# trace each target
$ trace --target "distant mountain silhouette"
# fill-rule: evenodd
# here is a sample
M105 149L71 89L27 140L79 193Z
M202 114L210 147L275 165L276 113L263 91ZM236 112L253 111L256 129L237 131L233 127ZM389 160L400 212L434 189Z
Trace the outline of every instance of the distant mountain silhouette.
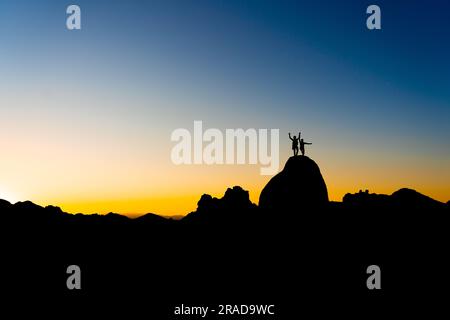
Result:
M261 219L267 219L267 212L250 201L248 191L236 186L227 190L222 198L216 198L206 194L202 195L198 203L197 209L183 217L174 219L168 217L150 213L134 218L114 213L109 213L105 215L95 214L70 214L62 211L59 207L52 206L42 207L29 201L13 203L0 199L0 216L3 220L25 224L29 224L55 220L68 222L75 221L86 223L94 223L98 222L109 223L126 223L148 225L166 225L175 224L180 222L189 223L219 224L224 223L246 223ZM391 195L379 194L360 191L354 194L348 193L343 197L343 202L331 202L328 207L322 206L328 202L318 202L320 208L326 210L341 209L388 210L420 211L450 209L450 202L444 203L435 200L412 189L402 188ZM277 216L276 210L271 212L270 220L286 220L285 216ZM300 196L294 199L294 208L304 201ZM283 209L290 208L282 205L279 207L270 205L264 208L275 209ZM279 186L267 184L265 193ZM315 208L312 202L305 201L307 209ZM280 201L278 191L275 189L275 201ZM270 194L263 202L268 199L272 201Z
M391 195L393 201L397 207L405 207L409 206L416 209L423 210L429 208L442 208L444 204L440 202L422 194L414 190L406 188L402 188Z
M441 209L445 208L445 204L431 198L411 189L403 188L389 195L371 193L367 190L352 194L349 193L344 196L343 201L344 207L349 208L357 207L374 210L375 209L381 210L385 209L398 210L415 210L413 211Z
M143 232L145 232L145 228L149 228L153 229L158 228L164 228L172 225L177 220L173 220L167 217L165 217L155 214L149 213L130 220L131 225L136 225L140 227Z
M262 209L273 210L290 210L301 211L313 207L322 207L328 203L328 194L326 185L319 168L317 164L307 156L293 156L288 159L283 170L272 178L262 191L259 200L259 205Z
M0 199L0 212L5 212L3 211L10 210L12 206L13 205L9 202L5 200L1 199Z
M180 222L187 223L241 223L266 218L267 211L272 213L268 220L285 219L286 217L277 217L279 210L293 210L297 212L320 208L325 210L361 208L371 210L385 209L400 210L427 210L450 208L450 201L442 203L411 189L403 188L390 195L378 194L360 191L354 194L347 193L344 197L342 202L329 202L327 188L318 166L313 160L306 156L293 156L288 159L283 170L273 177L262 190L258 206L250 201L248 192L239 186L227 189L223 197L219 199L207 194L201 196L196 211L175 219L151 213L132 219L119 214L111 213L105 215L93 214L89 215L64 213L59 207L52 206L42 207L29 201L13 203L0 199L0 212L3 219L25 223L52 220L64 221L95 222L101 221L105 223L111 222L150 225L168 225Z

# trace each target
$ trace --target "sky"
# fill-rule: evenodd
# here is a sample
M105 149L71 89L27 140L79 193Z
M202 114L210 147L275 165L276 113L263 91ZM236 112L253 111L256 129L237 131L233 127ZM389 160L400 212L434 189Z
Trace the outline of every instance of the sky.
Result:
M114 212L135 215L151 212L166 215L183 215L194 210L201 195L207 193L221 198L227 187L239 185L250 192L251 201L257 203L261 190L271 177L260 175L260 165L175 165L171 160L171 133L178 128L193 130L193 120L202 120L204 128L276 128L280 130L280 171L291 153L288 132L297 133L314 144L307 147L307 155L317 162L325 179L331 200L341 201L344 193L367 189L372 192L389 194L403 187L409 187L441 201L450 201L450 4L447 0L415 1L266 1L262 0L112 1L101 0L49 1L14 0L0 3L0 197L12 202L30 200L41 205L57 205L67 212L100 213ZM66 9L72 3L81 7L82 30L66 29ZM375 3L381 8L381 30L368 30L366 8Z

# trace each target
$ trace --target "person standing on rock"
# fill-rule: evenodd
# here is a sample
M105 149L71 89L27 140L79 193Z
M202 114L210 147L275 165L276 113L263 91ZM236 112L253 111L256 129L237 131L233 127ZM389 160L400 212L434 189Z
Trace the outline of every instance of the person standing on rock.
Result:
M289 137L292 142L292 149L294 153L294 156L297 156L298 154L299 149L298 147L298 143L300 139L301 132L299 132L298 138L295 136L294 135L292 139L290 132L289 133Z
M304 140L302 139L300 139L300 150L302 154L303 157L305 154L305 145L312 145L312 143L304 142Z

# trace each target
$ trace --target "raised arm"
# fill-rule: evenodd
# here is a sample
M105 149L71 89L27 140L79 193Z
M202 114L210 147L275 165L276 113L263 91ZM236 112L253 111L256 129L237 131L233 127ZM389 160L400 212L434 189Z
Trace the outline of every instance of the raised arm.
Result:
M293 140L289 131L289 136L290 140L292 140L293 142Z
M298 137L299 141L301 137L301 132L299 132Z
M304 142L304 144L308 145L312 145L312 143Z

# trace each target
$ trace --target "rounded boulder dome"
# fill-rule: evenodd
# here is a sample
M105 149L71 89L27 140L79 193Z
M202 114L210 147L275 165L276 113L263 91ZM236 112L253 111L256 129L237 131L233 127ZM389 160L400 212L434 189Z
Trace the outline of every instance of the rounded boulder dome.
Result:
M313 160L305 156L293 156L288 159L283 170L273 177L267 184L262 191L259 200L259 206L263 209L273 210L291 208L300 209L305 208L320 207L328 203L328 194L326 185L318 166Z

